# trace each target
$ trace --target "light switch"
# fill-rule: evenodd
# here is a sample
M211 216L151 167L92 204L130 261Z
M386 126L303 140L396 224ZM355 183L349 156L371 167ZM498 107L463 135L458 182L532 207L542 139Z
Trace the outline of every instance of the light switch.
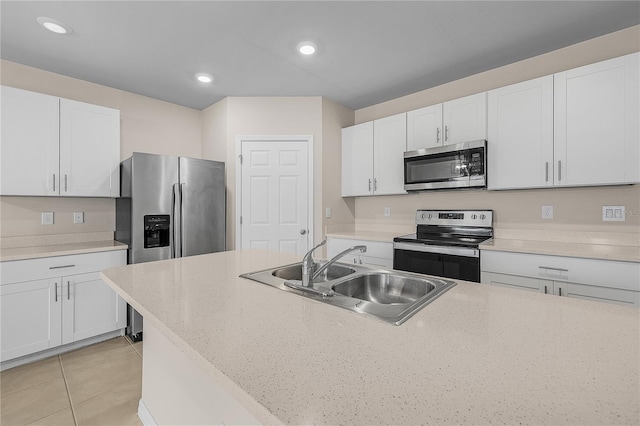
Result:
M385 217L389 217L390 215L390 207L384 207L384 215Z
M547 205L543 205L542 208L542 219L553 219L553 206Z

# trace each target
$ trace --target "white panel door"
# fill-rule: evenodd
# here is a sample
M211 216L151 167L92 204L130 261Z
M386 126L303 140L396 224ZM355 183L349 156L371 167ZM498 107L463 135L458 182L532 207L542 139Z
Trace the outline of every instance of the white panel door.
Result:
M241 248L258 248L276 251L300 254L306 253L309 241L309 200L312 195L308 189L312 171L309 165L308 141L242 141L241 146L242 157L241 172Z
M60 278L29 281L15 284L0 286L0 345L1 351L0 362L47 349L60 345L61 341L61 306L62 292Z
M487 138L487 93L484 92L446 102L443 105L444 145L467 142L477 140L483 140Z
M1 101L0 174L0 195L51 196L59 193L59 98L38 93L2 86L1 90Z
M490 154L488 165L488 189L528 188L553 186L553 75L539 78L493 90L488 93L488 150Z
M373 191L375 195L405 194L404 185L404 153L406 149L406 113L403 113L381 119L374 120L373 166L374 176Z
M61 281L62 285L62 344L65 344L113 331L126 326L126 303L105 282L100 279L99 272L63 277Z
M437 147L442 145L443 138L442 131L442 103L407 112L407 151Z
M73 196L117 197L119 193L120 131L120 111L113 109L65 99L60 99L60 170L61 182L60 195Z
M554 113L555 131L554 138L556 177L555 185L578 185L623 183L637 181L638 157L638 53L554 74L554 94L555 100ZM626 173L627 166L631 169Z
M374 128L373 123L371 121L342 129L342 160L341 194L343 197L352 196L373 195L373 163L374 159L373 154Z

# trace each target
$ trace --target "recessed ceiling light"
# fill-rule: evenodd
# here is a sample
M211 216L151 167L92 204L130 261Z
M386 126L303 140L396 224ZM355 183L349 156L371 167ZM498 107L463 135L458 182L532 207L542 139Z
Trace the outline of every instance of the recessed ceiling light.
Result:
M213 81L213 77L211 75L203 73L199 73L195 76L198 81L204 83L210 83Z
M38 17L37 20L38 23L48 30L58 34L69 34L73 31L69 26L55 19L46 17Z
M311 55L315 53L317 49L317 45L314 43L310 41L304 41L299 43L298 42L297 49L301 54L306 55Z

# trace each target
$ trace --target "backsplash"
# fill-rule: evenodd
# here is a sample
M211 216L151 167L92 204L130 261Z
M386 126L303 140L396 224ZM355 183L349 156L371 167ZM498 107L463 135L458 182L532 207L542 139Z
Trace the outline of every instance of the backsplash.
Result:
M474 189L464 190L433 191L406 195L361 197L356 198L355 209L355 229L360 230L401 229L413 228L415 223L415 213L417 209L490 209L494 211L494 228L498 230L505 229L559 231L577 231L631 233L640 233L640 185L540 189L530 190L491 191ZM602 207L607 205L626 206L625 222L602 222ZM542 205L554 206L554 219L542 219ZM390 215L385 217L385 207L389 207Z

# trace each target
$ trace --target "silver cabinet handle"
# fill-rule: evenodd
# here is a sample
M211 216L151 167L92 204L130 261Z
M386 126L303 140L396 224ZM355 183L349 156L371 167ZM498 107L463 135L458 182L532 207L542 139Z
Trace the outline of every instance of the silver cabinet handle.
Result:
M440 142L440 129L438 126L436 129L436 143L439 144Z
M70 281L67 281L67 292L68 298L66 299L70 300Z
M56 190L56 175L54 172L53 177L53 192L57 191Z
M374 178L374 192L377 191L377 178Z
M58 284L57 282L53 285L55 285L55 302L59 301L58 300Z
M68 182L67 174L65 174L65 192L69 191L68 190L68 184L67 180Z
M444 140L445 142L448 141L448 127L446 124L444 127L445 131L445 135Z
M568 269L561 268L557 268L544 266L539 266L539 269L545 269L557 271L562 272L568 272Z
M305 235L307 233L306 229L301 229L300 232L301 235Z
M545 165L545 182L548 182L549 180L549 162L546 162Z
M558 295L561 296L562 296L562 290L560 286L558 289Z
M561 165L561 161L559 159L558 164L558 180L559 182L562 178L561 169L562 169Z
M371 186L372 182L372 181L370 178L368 181L368 191L371 192L372 188Z
M544 294L545 294L549 293L547 291L547 287L545 284L544 289Z
M68 265L63 265L59 266L49 267L50 270L57 269L68 268L77 266L74 264L70 264Z

